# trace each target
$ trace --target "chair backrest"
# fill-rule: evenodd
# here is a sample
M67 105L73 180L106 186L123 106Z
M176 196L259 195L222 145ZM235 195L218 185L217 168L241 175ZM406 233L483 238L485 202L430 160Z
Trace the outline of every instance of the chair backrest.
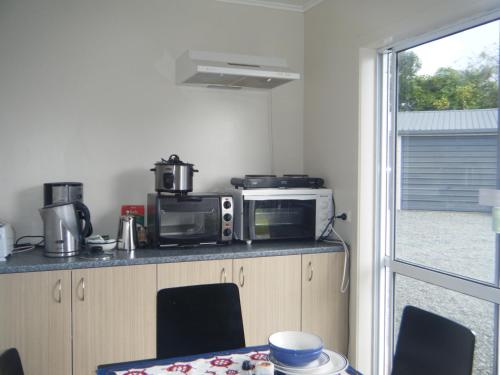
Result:
M0 354L0 375L24 375L20 357L18 352L16 348L12 348L7 350Z
M437 374L470 375L472 371L475 340L475 335L471 330L455 322L440 316L412 306L406 306L403 312L393 365L392 375L432 375Z
M225 283L169 288L158 291L157 298L157 358L164 358L197 354L234 349L245 347L245 341L238 286L234 284Z

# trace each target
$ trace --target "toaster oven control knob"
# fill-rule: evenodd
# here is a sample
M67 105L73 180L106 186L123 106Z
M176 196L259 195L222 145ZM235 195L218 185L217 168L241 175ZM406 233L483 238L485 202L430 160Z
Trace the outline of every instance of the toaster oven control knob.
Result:
M232 215L227 213L227 215L226 213L223 217L225 222L231 221L232 217Z
M227 228L225 229L224 229L223 233L225 237L227 237L231 236L232 232L231 229Z
M223 203L223 207L226 209L232 208L231 207L231 203L230 201L226 201Z

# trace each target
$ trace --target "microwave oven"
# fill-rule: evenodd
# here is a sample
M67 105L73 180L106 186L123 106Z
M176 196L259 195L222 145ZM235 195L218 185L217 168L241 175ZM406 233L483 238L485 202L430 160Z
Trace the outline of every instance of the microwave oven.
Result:
M209 193L207 194L173 195L159 194L148 194L147 207L147 230L149 243L155 247L161 247L181 245L212 244L231 242L233 234L233 199L231 195Z
M234 205L234 239L250 242L257 240L290 239L318 239L328 225L333 213L333 194L331 189L296 188L278 189L238 189L233 191Z

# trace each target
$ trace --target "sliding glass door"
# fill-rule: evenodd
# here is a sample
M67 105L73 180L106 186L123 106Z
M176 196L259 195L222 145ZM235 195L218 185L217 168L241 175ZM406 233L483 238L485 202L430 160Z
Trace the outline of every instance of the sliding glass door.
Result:
M500 301L499 274L500 255L499 249L500 214L492 215L492 207L500 207L500 199L495 202L495 190L500 189L499 134L498 129L500 21L491 16L445 36L437 35L411 44L396 46L383 53L381 75L383 85L379 150L381 159L380 196L381 303L380 308L380 372L390 373L391 361L396 344L402 310L407 305L413 305L452 319L472 329L477 334L473 374L498 374L499 305Z

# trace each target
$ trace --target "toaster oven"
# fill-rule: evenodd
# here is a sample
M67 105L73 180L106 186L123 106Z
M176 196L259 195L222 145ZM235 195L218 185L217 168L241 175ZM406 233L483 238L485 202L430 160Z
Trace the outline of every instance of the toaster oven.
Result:
M214 193L207 194L172 195L160 194L148 194L147 213L147 231L150 244L155 247L162 247L189 244L187 245L227 243L231 242L233 235L233 196Z

